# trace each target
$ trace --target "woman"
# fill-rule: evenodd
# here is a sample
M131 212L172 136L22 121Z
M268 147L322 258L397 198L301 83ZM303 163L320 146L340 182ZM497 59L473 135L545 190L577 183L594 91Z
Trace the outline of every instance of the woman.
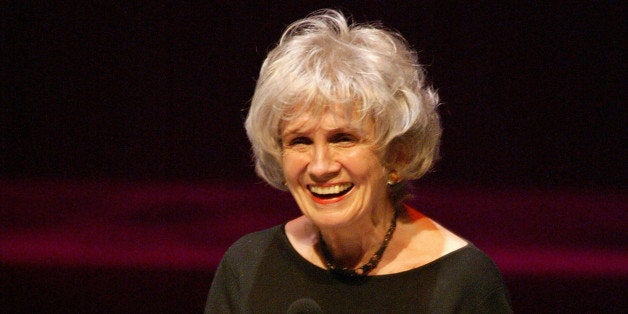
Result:
M234 244L224 256L210 289L206 312L350 312L509 312L506 290L495 264L475 247L403 202L408 195L408 181L417 179L428 171L437 155L441 130L437 111L438 95L425 81L425 76L415 54L401 36L373 25L348 25L343 14L326 9L290 25L263 64L245 126L254 151L257 174L277 189L289 190L304 215L283 225L245 236Z

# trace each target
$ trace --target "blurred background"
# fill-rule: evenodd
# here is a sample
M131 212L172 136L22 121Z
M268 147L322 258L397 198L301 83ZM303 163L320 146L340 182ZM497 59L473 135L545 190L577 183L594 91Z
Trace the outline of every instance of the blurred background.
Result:
M615 2L547 3L400 1L298 1L275 2L219 1L196 4L160 1L97 4L77 1L73 3L2 3L0 137L0 224L1 308L14 312L201 312L215 267L228 246L241 235L284 222L300 213L287 194L273 190L255 177L243 123L262 60L288 24L319 8L338 8L358 22L375 21L400 32L416 50L443 102L440 108L444 129L441 159L433 172L415 184L413 204L478 245L496 260L511 291L515 312L547 311L625 312L628 269L626 206L626 84L624 56L626 21L624 8Z

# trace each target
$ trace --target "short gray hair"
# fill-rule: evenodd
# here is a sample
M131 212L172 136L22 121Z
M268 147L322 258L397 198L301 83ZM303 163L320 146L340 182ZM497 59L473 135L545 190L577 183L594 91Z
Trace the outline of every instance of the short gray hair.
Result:
M430 169L437 158L441 133L440 119L436 109L439 101L436 91L426 83L424 68L418 62L417 54L401 35L374 24L349 24L342 13L334 10L322 10L292 24L285 30L277 46L269 52L262 66L245 125L248 137L252 144L257 174L271 185L285 191L285 180L281 162L281 124L305 111L315 115L320 114L331 104L344 106L347 111L359 113L361 119L367 118L375 120L376 145L383 150L383 164L392 171L396 171L404 181L420 178Z

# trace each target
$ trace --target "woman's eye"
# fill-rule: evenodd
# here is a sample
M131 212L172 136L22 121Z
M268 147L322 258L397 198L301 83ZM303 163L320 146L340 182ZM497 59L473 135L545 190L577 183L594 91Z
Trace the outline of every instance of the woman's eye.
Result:
M332 137L331 142L338 143L352 143L358 141L358 139L354 136L350 134L342 133L338 134L337 134Z
M306 145L312 143L310 142L312 141L305 137L298 137L289 141L289 145L291 146L300 145Z

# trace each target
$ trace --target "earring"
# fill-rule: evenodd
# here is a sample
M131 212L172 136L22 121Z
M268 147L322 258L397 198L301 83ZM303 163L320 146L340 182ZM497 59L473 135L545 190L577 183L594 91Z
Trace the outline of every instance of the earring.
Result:
M389 177L387 181L387 184L390 186L394 185L400 182L401 180L401 178L395 169L389 173Z

